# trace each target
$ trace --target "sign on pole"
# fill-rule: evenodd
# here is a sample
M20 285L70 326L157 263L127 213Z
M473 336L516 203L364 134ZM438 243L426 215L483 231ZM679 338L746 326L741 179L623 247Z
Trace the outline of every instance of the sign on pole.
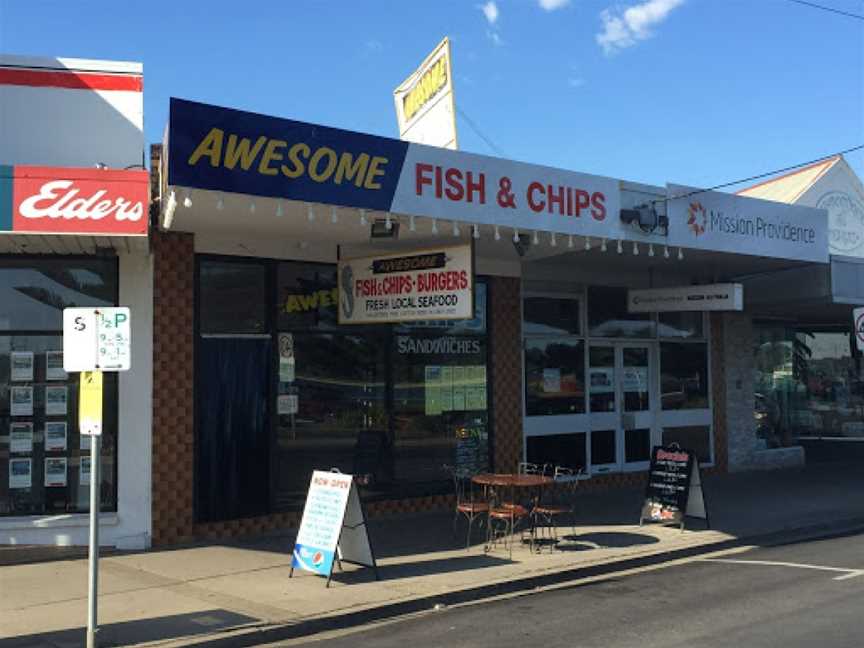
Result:
M655 447L652 453L645 499L640 516L640 527L645 521L666 524L679 524L683 532L685 517L702 518L708 523L708 516L698 463L693 452L683 449L674 443L666 447Z
M859 352L864 352L864 307L861 307L853 309L853 324L857 348Z
M66 308L63 312L63 368L67 373L80 372L79 387L79 428L81 435L91 435L89 530L88 609L86 639L86 648L96 648L98 627L97 608L98 590L99 519L101 484L101 456L103 371L127 371L131 363L131 331L130 310L126 307L91 307L87 308Z
M304 509L293 552L289 577L293 576L295 568L326 576L328 587L332 574L334 561L344 562L373 567L378 578L377 566L366 526L366 520L353 476L334 471L314 471L311 480Z
M130 312L128 307L91 307L89 308L66 308L63 312L63 369L68 372L101 371L128 371L131 363L131 331Z
M474 317L473 291L474 283L472 245L446 246L379 256L340 260L338 266L339 324L363 324L437 320L470 319Z

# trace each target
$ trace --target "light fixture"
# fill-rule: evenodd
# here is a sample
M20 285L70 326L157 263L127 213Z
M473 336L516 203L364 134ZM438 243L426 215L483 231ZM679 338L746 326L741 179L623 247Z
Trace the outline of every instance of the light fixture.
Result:
M460 236L460 229L457 221L453 220L455 221L452 221L452 233L454 237L456 237Z
M366 210L361 208L360 213L360 221L359 221L361 226L366 226L368 223L366 216Z
M633 246L633 254L634 256L638 256L639 254L639 250L637 242L634 241Z
M679 261L682 261L684 258L683 250L680 246L679 248L678 255L677 257Z
M219 212L224 210L224 201L221 194L219 194L216 203L216 208Z
M409 231L413 232L416 231L416 226L415 219L414 215L411 215L409 219Z
M622 254L623 253L623 249L622 240L620 239L618 239L617 244L617 252L618 254Z
M607 250L607 242L606 238L603 238L601 242L601 250L602 252L606 252Z
M573 235L571 234L569 235L568 236L568 248L571 249L574 247Z
M664 258L668 259L670 258L670 254L669 250L668 245L664 245L664 250L663 254Z
M163 226L166 230L170 229L173 223L174 215L177 207L177 203L175 191L171 190L167 201L163 219Z
M437 219L432 218L432 226L431 230L433 234L438 235Z
M373 239L397 239L399 234L399 221L391 221L389 229L386 220L378 219L374 219L371 226L370 233L370 237Z
M654 257L655 255L654 246L653 248L653 243L649 245L648 257Z
M534 230L533 235L532 243L535 245L539 245L539 238L537 230Z
M513 233L513 240L514 244L519 243L520 239L520 237L518 229L514 228Z
M390 212L387 212L385 218L385 227L388 231L392 229L393 227L393 223L391 219L391 215Z
M331 223L333 224L337 224L338 222L338 214L335 206L331 206Z
M250 213L254 214L256 210L256 206L254 201L251 201L250 204L249 209Z
M183 202L183 206L186 208L191 208L192 206L191 192L188 188L187 190L186 188Z
M308 205L307 206L307 218L309 222L313 222L315 219L315 215L314 210L311 204L310 204Z
M476 223L473 226L473 237L475 240L480 238L480 234L479 227Z
M550 238L550 244L553 248L557 246L556 236L555 232L552 232Z
M498 242L501 238L501 237L498 225L495 225L494 230L494 240Z
M280 199L277 203L276 214L276 216L280 218L283 216L284 212L282 202Z
M591 250L591 240L589 236L586 236L585 239L584 244L584 248L587 252Z

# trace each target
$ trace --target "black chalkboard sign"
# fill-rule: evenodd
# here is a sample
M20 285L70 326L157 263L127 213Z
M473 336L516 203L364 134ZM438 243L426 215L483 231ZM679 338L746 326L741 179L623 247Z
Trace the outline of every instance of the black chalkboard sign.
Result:
M691 481L694 471L698 469L693 453L675 445L665 447L655 447L652 452L648 482L640 520L640 525L645 521L667 524L679 524L683 527L684 516L692 514L688 510L691 494ZM701 489L701 480L699 480L699 500L704 511ZM698 511L691 512L698 515Z
M488 470L488 441L485 432L479 428L460 428L457 433L455 457L455 468L458 473L464 475L472 475Z

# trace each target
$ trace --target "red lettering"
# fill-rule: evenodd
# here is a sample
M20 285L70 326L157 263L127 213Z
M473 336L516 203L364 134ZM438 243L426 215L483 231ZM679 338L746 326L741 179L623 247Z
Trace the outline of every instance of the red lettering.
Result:
M464 189L461 182L463 178L462 172L458 169L454 168L449 168L445 174L445 179L448 185L445 191L446 196L451 200L456 201L462 200L464 196Z
M556 192L556 188L549 184L547 188L548 208L549 213L553 213L554 209L554 205L558 204L558 212L563 215L565 212L564 208L565 198L565 188L561 186L557 186L557 194Z
M535 212L540 212L544 210L545 206L545 201L541 199L537 202L535 202L534 197L535 192L539 192L541 196L545 195L545 189L543 185L537 182L533 182L528 186L527 193L527 201L530 208Z
M480 173L477 182L473 182L473 174L469 171L467 174L466 184L467 200L469 202L474 202L473 198L475 190L479 195L479 204L485 204L485 174Z
M589 194L585 191L581 189L576 189L575 194L576 207L575 212L575 216L581 216L580 211L588 207L590 203L590 198Z
M415 167L415 187L416 195L421 196L423 191L422 187L426 184L431 184L431 179L426 176L427 173L432 171L433 168L431 164L419 163Z
M591 197L591 203L593 207L592 212L593 218L598 221L602 221L606 218L605 195L601 192L594 192Z
M442 172L441 167L437 166L435 168L435 196L440 199L442 196Z

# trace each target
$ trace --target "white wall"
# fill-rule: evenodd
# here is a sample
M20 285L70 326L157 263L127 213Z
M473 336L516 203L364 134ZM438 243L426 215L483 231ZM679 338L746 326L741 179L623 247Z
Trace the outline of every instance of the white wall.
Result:
M132 368L119 376L118 487L118 512L101 514L100 545L126 549L144 549L149 547L152 530L151 509L151 463L153 303L153 276L152 257L145 253L134 252L119 254L120 304L130 307L132 315ZM63 514L57 515L0 518L0 544L86 545L88 541L88 514Z

